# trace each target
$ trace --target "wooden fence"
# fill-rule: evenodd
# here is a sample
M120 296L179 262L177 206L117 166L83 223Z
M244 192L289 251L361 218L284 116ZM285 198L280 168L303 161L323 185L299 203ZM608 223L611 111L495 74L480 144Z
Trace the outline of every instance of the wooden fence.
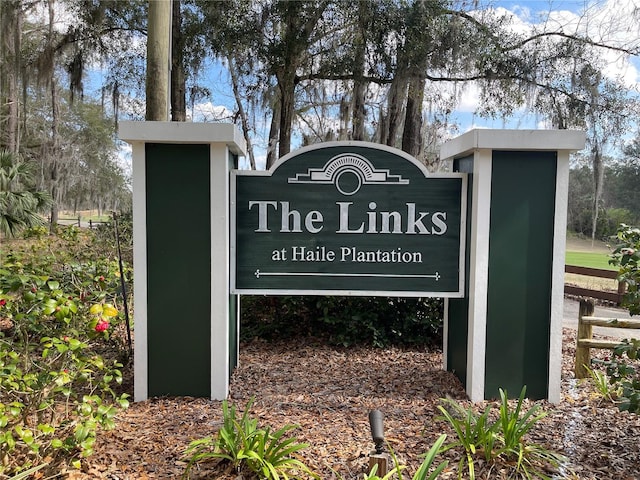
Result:
M591 348L608 349L614 350L622 342L615 340L601 340L592 338L592 330L594 326L617 328L634 329L640 330L640 320L622 319L599 317L593 316L595 307L595 303L593 299L580 299L575 364L575 374L576 378L585 378L589 376L587 369L591 361ZM640 333L636 336L640 337Z
M626 290L626 283L622 282L618 282L617 288L617 292L613 291L605 291L586 288L565 284L564 290L565 294L583 297L589 297L610 302L616 305L620 305ZM565 272L580 275L600 278L613 279L617 279L618 271L600 269L594 268L565 265Z

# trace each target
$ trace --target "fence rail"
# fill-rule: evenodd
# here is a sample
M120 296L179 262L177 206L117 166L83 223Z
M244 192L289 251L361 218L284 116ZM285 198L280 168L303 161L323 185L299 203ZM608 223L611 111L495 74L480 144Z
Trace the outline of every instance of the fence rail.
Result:
M591 297L596 299L608 301L618 305L622 304L622 299L626 291L626 283L622 282L618 282L617 291L604 291L581 287L573 285L565 284L564 290L565 294L586 297ZM570 265L565 265L565 273L576 274L586 276L609 279L616 279L618 274L616 271L594 268L574 266Z
M631 329L640 330L640 320L621 319L592 316L595 310L595 303L593 299L581 299L579 307L577 337L575 363L575 375L577 379L589 377L587 369L591 361L591 348L606 349L614 349L621 344L621 341L593 339L592 334L593 326Z
M58 219L58 224L62 226L67 226L74 225L80 228L87 228L91 229L96 228L100 225L108 223L107 221L95 221L91 219L86 219L79 216L70 218L67 217Z

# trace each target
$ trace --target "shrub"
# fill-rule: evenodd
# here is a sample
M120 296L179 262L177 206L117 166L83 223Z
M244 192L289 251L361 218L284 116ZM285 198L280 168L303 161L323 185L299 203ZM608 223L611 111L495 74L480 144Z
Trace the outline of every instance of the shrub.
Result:
M627 288L623 300L623 305L628 308L631 315L640 314L640 228L635 227L631 227L625 224L621 224L614 239L616 243L616 247L611 256L610 264L618 267L619 271L618 276L618 281L626 283Z
M608 398L615 402L620 410L640 413L640 373L633 364L638 361L640 350L640 340L632 339L625 339L613 351L612 358L605 360L593 359L591 363L603 366L605 369L609 384L608 393ZM603 386L598 387L600 391L604 390Z
M321 337L333 344L347 346L355 344L362 344L380 347L391 345L406 346L439 343L441 339L442 315L443 304L441 299L422 298L366 297L328 297L322 296L300 297L246 297L242 298L242 320L241 333L243 341L257 336L264 338L288 338L304 335Z
M128 407L128 395L116 391L122 382L122 364L118 359L106 360L100 353L106 351L120 351L121 343L113 331L121 322L121 314L116 305L118 296L111 288L117 276L105 269L105 262L90 260L90 252L82 251L84 232L62 238L56 237L39 238L9 252L2 252L4 257L0 271L0 415L0 474L17 474L39 466L49 473L58 472L68 465L79 467L83 458L92 454L97 432L114 427L114 417L119 409Z

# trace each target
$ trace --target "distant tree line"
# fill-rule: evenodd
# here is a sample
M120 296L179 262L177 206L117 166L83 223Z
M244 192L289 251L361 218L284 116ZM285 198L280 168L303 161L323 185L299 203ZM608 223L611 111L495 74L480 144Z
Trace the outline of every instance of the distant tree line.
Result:
M614 159L608 157L603 172L603 191L598 204L599 213L595 237L606 240L615 234L620 224L624 223L628 225L640 226L640 132L637 137L623 149L623 157ZM578 157L570 172L568 212L568 226L569 230L591 237L593 233L592 214L595 192L593 177L593 166L583 157Z

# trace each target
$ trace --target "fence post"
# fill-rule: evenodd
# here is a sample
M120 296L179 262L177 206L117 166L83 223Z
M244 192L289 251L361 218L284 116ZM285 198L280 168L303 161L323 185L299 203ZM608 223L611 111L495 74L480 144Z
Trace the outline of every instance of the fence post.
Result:
M590 365L590 347L580 347L580 339L592 339L592 326L584 324L583 325L582 318L588 316L592 316L594 312L595 306L593 299L581 299L579 305L579 312L575 364L575 377L578 379L585 378L589 375L586 368Z
M621 305L623 301L623 298L626 292L626 282L624 281L618 281L618 289L617 291L618 295L618 299L617 306Z

